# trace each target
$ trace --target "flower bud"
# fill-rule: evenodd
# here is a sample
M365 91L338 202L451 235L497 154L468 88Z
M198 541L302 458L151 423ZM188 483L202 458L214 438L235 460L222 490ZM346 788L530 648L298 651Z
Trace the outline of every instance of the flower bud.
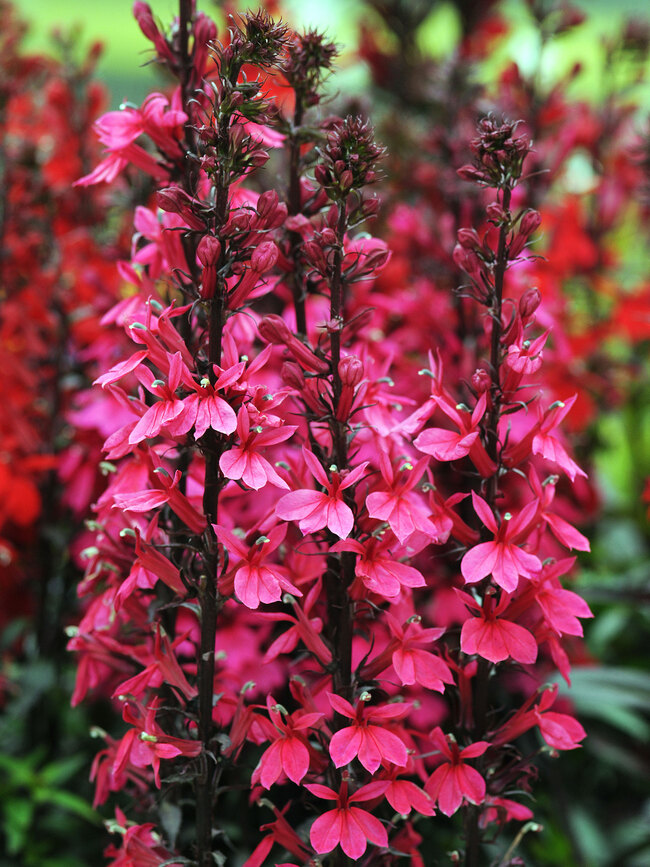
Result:
M476 168L468 164L461 167L457 170L457 174L461 179L477 183L483 183L487 180L487 176L482 172Z
M519 304L519 312L524 323L528 322L532 317L541 303L541 293L537 287L532 287L525 292L520 299Z
M304 234L312 228L310 221L304 214L296 214L288 217L285 222L285 226L288 231L296 232L298 234Z
M270 157L267 151L260 147L255 149L249 156L252 166L256 168L260 168L265 165L268 161Z
M205 231L205 223L195 215L192 209L192 201L188 195L178 187L168 187L157 192L156 197L156 204L164 211L179 214L186 223L189 228L199 231Z
M279 253L277 246L273 241L264 241L254 251L251 257L251 269L257 273L262 274L273 268L277 261Z
M475 250L480 247L481 242L477 232L475 229L461 228L457 234L459 244L466 250Z
M155 43L160 36L160 33L155 23L150 6L144 2L135 2L133 6L133 14L144 36L151 41Z
M282 365L281 372L281 376L284 383L290 387L300 391L305 387L305 379L301 368L294 362L287 361Z
M364 218L368 219L375 216L378 212L381 204L379 198L375 197L364 199L361 210Z
M314 176L316 181L322 186L327 186L331 184L332 178L330 173L325 166L319 164L315 167L314 172Z
M530 209L525 212L521 220L520 227L520 233L527 237L538 228L541 223L541 216L538 211Z
M341 174L339 180L339 185L341 189L345 191L349 190L352 186L354 181L353 174L351 170L344 170Z
M489 390L491 383L491 378L488 372L484 368L479 368L474 373L471 379L473 388L477 395L479 396Z
M453 260L457 267L464 271L477 282L480 275L481 269L481 263L476 253L472 250L466 249L459 244L456 244L452 253Z
M201 239L197 247L197 256L202 265L205 267L215 266L219 259L221 252L221 245L218 239L212 235L204 235Z
M278 345L286 344L291 340L292 335L288 327L282 318L276 314L268 314L259 324L258 330L260 335L266 342Z
M380 248L374 250L368 254L362 262L361 273L368 273L381 270L388 262L392 255L392 251L387 248Z
M268 190L259 197L257 204L257 212L260 217L265 220L272 216L278 206L279 201L277 192L274 190Z
M341 359L338 365L338 372L343 385L353 388L357 386L363 377L364 369L363 362L357 356L351 355Z
M205 14L199 13L196 18L194 29L194 42L195 46L207 46L217 38L217 30L215 22Z
M326 258L323 250L321 244L316 241L306 241L303 246L303 252L308 263L321 274L326 275L328 267Z
M505 223L508 219L508 216L502 206L496 202L492 202L486 208L486 213L489 220L497 224Z

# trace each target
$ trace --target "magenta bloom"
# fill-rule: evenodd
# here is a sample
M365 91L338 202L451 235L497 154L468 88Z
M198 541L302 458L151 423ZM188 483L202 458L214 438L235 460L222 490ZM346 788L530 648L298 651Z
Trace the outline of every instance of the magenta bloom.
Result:
M455 682L447 664L438 656L426 649L443 635L445 630L441 628L422 628L419 615L414 615L403 625L387 610L385 615L393 639L378 658L370 663L369 668L379 673L391 662L396 673L403 685L411 685L418 683L427 688L444 693L445 683Z
M558 400L548 409L540 423L533 439L532 448L533 454L541 456L545 459L554 462L564 470L572 482L578 474L586 478L586 474L569 455L560 440L550 433L563 421L577 399L577 393L564 402Z
M570 557L546 566L536 581L535 597L547 624L559 635L567 634L583 636L583 628L578 618L589 618L594 616L586 601L574 592L563 588L560 583L559 576L568 572L574 565L576 558Z
M268 711L278 736L262 755L258 768L260 782L264 788L269 789L283 773L298 785L309 769L310 759L305 731L314 726L315 723L323 717L323 713L307 713L301 710L286 716L285 721L271 696L267 700Z
M461 633L461 651L468 654L476 654L493 663L497 663L509 658L524 664L531 664L536 661L538 648L535 638L526 628L498 616L508 607L510 600L505 593L495 606L493 596L487 595L482 607L466 594L459 594L470 608L477 613L477 617L470 617L463 625Z
M388 847L388 839L386 829L379 820L367 811L351 805L355 802L369 801L383 795L389 785L388 781L376 781L364 786L351 795L348 794L348 782L343 782L338 793L323 785L313 784L305 786L311 793L320 798L337 801L336 808L326 812L316 819L310 830L310 840L317 853L322 854L330 852L339 844L346 855L355 860L360 858L365 852L369 842L381 847Z
M408 760L408 751L403 741L395 734L384 727L388 721L405 718L412 706L407 703L394 704L381 707L369 707L362 701L358 701L356 709L346 700L336 694L327 694L331 705L340 714L354 721L352 725L341 729L335 733L330 742L330 754L336 767L342 767L357 758L368 771L374 773L383 762L404 767Z
M223 453L220 459L219 465L226 478L236 480L240 479L249 487L257 491L268 483L288 490L288 485L278 474L270 462L258 452L260 448L287 440L297 428L291 424L264 430L258 427L251 428L248 410L245 405L240 408L237 418L237 432L239 443Z
M131 726L123 737L115 755L113 770L115 776L119 775L129 762L137 768L152 767L156 786L160 789L160 759L169 759L182 755L195 758L202 750L202 743L166 735L155 719L160 700L156 699L144 710L134 702L125 702L123 709L123 718Z
M303 456L310 471L318 483L325 488L325 492L309 490L300 490L289 493L280 498L276 506L276 515L283 520L295 520L303 534L313 533L328 527L333 533L341 538L347 538L354 524L354 517L351 509L344 501L342 492L356 483L363 476L368 462L364 462L345 477L333 469L331 482L322 467L314 455L303 447Z
M269 535L260 537L254 545L249 546L227 529L219 525L212 525L218 538L233 559L239 557L241 561L234 576L234 589L239 599L250 609L256 609L261 602L267 604L279 601L285 591L301 597L301 591L287 578L283 568L273 563L266 564L265 560L275 551L282 542L286 534L286 525L278 526L269 531Z
M454 815L464 799L474 804L480 804L485 797L486 789L485 781L478 771L465 763L467 759L479 757L491 746L488 742L479 741L461 750L451 736L445 736L439 726L431 732L431 739L434 745L442 754L445 760L433 773L425 785L425 790L438 804L441 811L448 816Z
M415 533L419 532L424 534L437 544L441 544L448 538L450 527L446 527L446 532L430 520L430 511L424 505L420 498L413 490L421 479L429 460L424 458L414 464L403 462L397 478L387 454L380 453L379 461L383 478L390 490L373 492L365 499L369 516L388 523L402 545Z
M495 536L494 541L481 543L473 547L466 553L461 562L461 571L466 583L476 583L491 574L495 582L509 594L517 588L519 576L529 578L541 570L542 564L538 557L525 551L516 544L517 538L524 535L529 529L538 509L538 503L533 501L523 508L519 514L513 517L507 513L499 527L492 511L484 499L472 492L472 498L475 511L483 523Z
M409 814L412 808L422 815L433 816L435 811L432 800L427 793L414 783L408 780L396 779L391 779L385 793L385 797L398 814L405 816Z
M538 705L534 706L536 695L532 696L525 705L512 715L508 721L493 735L492 740L493 745L497 746L514 740L533 727L538 726L543 737L550 746L558 750L569 750L579 748L580 743L586 736L585 730L577 720L568 714L560 713L550 710L556 699L558 686L554 684L551 688L546 689L541 695Z
M444 395L437 397L437 405L457 427L458 431L435 427L424 430L413 442L416 448L442 462L453 461L469 455L476 467L483 476L487 477L495 471L494 463L487 454L479 438L479 423L485 413L487 400L486 393L482 393L472 413L461 409Z
M375 537L371 537L362 543L356 540L347 540L339 542L332 546L332 551L352 551L359 555L356 560L355 571L367 589L387 598L393 598L399 596L404 587L424 587L426 583L421 573L413 567L398 561L391 555L386 542Z

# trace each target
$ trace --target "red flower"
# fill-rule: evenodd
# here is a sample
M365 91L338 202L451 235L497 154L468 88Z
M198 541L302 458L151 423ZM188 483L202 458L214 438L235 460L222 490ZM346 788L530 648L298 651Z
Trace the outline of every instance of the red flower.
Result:
M445 533L430 520L430 513L416 494L411 491L419 482L429 460L425 458L412 465L407 460L401 464L397 478L387 454L381 453L379 459L382 475L390 490L373 492L365 499L369 516L387 522L402 545L416 532L421 532L438 544L443 543L448 538L450 526Z
M393 598L399 596L403 587L424 587L426 583L421 573L413 567L400 562L390 555L386 542L381 539L371 536L362 543L351 539L339 542L332 546L331 551L352 551L360 555L356 559L355 572L368 590L388 598Z
M310 728L323 717L322 713L307 713L300 710L286 716L283 721L280 706L276 705L272 697L268 695L267 700L268 713L276 730L276 738L263 754L255 773L264 788L269 789L284 772L289 779L298 784L308 772L310 763L309 752L305 730Z
M387 705L380 707L369 707L362 701L358 701L356 709L346 700L336 694L327 694L331 705L341 715L354 720L353 725L341 729L334 734L329 745L330 754L336 767L342 767L357 757L363 766L373 774L383 762L405 767L408 760L408 751L402 740L384 727L385 723L392 720L405 718L412 706L406 703Z
M465 764L466 759L480 757L490 746L489 742L479 741L461 750L451 735L445 736L440 728L436 727L431 734L431 740L446 760L433 773L425 785L425 790L438 803L440 810L448 816L456 812L464 799L474 804L479 804L483 801L486 791L485 780L475 769Z
M219 525L213 525L217 537L227 550L230 556L239 557L241 561L235 573L234 588L238 597L248 608L256 609L261 602L267 604L279 601L285 591L302 597L301 591L285 576L283 568L275 564L264 564L267 557L275 551L282 542L286 534L286 525L281 525L270 530L268 536L260 536L253 546L249 546L227 529Z
M515 518L507 512L499 527L487 502L472 491L474 509L483 523L496 536L493 541L478 544L468 551L461 562L461 571L466 583L476 583L491 574L495 582L510 594L517 588L519 575L527 578L541 570L542 564L538 557L525 551L516 544L516 537L526 533L539 505L534 501L525 506Z
M487 477L495 472L494 464L487 454L479 438L479 423L486 410L487 397L485 391L480 397L472 413L458 405L454 405L444 394L437 398L437 405L458 428L458 432L440 428L427 428L413 441L416 448L442 462L457 460L468 455L482 475Z
M337 801L336 808L326 812L316 819L310 830L310 840L317 853L322 854L330 852L339 844L346 855L356 860L363 856L369 842L381 847L388 847L388 839L386 830L379 820L367 811L350 805L354 802L362 802L372 800L382 795L390 784L386 781L376 781L364 786L351 795L348 794L348 783L343 781L338 794L328 787L317 784L305 785L310 792L320 798Z
M478 605L471 597L463 593L459 593L468 606L479 616L469 618L463 625L461 632L461 651L468 654L476 654L493 663L501 662L509 657L521 663L531 664L536 661L538 648L535 638L526 628L497 616L507 609L510 600L507 594L503 594L495 606L493 595L487 595L482 606Z
M241 406L237 418L237 434L240 442L222 454L219 465L226 478L236 480L240 479L249 487L257 491L268 483L288 490L288 485L278 474L270 462L258 452L259 448L287 440L296 430L296 426L290 425L269 428L265 430L258 426L251 429L247 406Z
M276 515L283 520L296 520L303 534L313 533L326 527L341 538L347 538L354 524L354 516L349 506L344 502L342 492L356 483L363 475L369 462L364 462L345 476L331 468L332 482L328 479L322 467L314 455L303 447L303 455L309 469L318 483L325 487L326 491L300 490L284 495L276 504Z

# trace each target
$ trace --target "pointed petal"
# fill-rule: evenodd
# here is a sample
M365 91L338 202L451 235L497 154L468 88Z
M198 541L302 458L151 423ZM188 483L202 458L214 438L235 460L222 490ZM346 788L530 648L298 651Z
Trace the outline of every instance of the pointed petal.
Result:
M362 729L358 726L352 726L341 729L335 733L330 742L329 748L330 754L336 767L341 767L349 763L358 755L363 743ZM379 763L378 761L375 770Z
M328 811L316 819L312 825L310 831L310 841L315 851L319 854L325 854L329 852L337 846L341 838L342 820L342 811L338 809Z
M309 751L302 741L297 738L286 738L282 740L282 765L287 776L298 785L309 769Z
M486 501L472 490L472 500L475 511L485 526L495 535L498 533L498 527L492 510Z
M485 542L477 545L467 551L461 562L461 571L466 583L474 583L480 581L488 575L492 573L499 556L499 549L497 543L493 542Z

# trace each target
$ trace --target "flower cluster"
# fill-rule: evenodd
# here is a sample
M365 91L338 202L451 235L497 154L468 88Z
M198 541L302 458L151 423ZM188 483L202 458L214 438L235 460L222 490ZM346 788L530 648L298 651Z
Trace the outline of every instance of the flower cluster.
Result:
M440 308L454 324L470 316L475 354L463 351L461 327L436 343L417 323L417 304L409 302L410 325L400 320L400 292L431 308L440 295L406 281L382 296L382 280L396 277L387 243L355 229L377 213L378 201L365 188L379 179L384 152L367 121L355 116L308 124L334 49L314 32L296 36L261 12L234 19L218 42L215 26L183 0L177 21L164 33L145 4L136 2L136 17L159 58L177 78L176 90L103 116L95 125L107 155L77 183L90 187L135 170L147 172L157 187L153 197L137 207L131 261L120 266L136 288L108 316L123 328L134 349L98 376L97 385L121 409L104 445L108 486L97 501L81 594L88 602L71 646L79 658L75 703L92 690L113 698L125 724L120 737L109 736L92 769L99 805L113 792L130 791L143 811L131 822L116 814L122 847L106 850L112 864L211 864L226 857L232 834L250 851L247 867L264 864L276 843L295 864L416 860L425 823L465 810L465 864L479 865L484 828L533 815L514 793L531 787L540 740L553 750L577 748L585 732L543 683L553 666L570 676L564 636L579 636L588 605L559 581L573 564L565 549L587 550L588 542L553 499L562 472L571 484L582 474L559 427L573 401L557 402L537 384L548 334L536 323L541 297L535 288L521 292L520 258L541 220L536 208L514 208L531 154L531 140L508 121L486 117L471 144L476 163L458 175L479 183L468 225L458 225L444 264L463 284ZM274 815L252 848L243 833L241 792ZM271 149L276 167L286 152L287 194L269 188ZM152 829L160 822L165 844Z
M103 228L104 198L100 193L84 194L71 185L97 155L91 122L105 104L106 92L92 77L102 46L94 45L79 59L76 38L58 33L53 57L26 52L24 42L26 27L10 3L0 3L3 25L0 45L0 361L4 375L0 437L0 627L23 621L4 645L1 703L6 703L5 687L18 696L23 690L19 672L11 672L11 661L25 659L25 646L31 641L44 658L65 657L61 629L71 620L76 578L64 565L73 533L66 525L72 513L78 522L103 487L99 465L103 440L112 429L105 419L120 410L108 396L99 400L90 392L90 382L122 349L106 337L100 320L118 296L119 277L114 262L129 249L118 228L114 233ZM48 737L48 709L34 709L32 727Z

